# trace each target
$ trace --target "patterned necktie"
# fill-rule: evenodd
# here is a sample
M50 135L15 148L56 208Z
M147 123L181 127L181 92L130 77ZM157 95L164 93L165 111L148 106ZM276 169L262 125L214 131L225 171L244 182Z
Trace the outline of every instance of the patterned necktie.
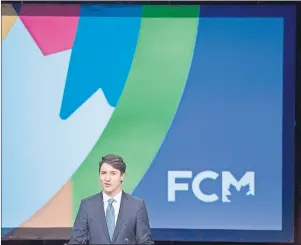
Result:
M108 205L106 211L106 221L108 230L111 240L111 242L113 237L115 226L115 215L114 206L111 204L115 201L114 200L112 197L110 200L109 198Z

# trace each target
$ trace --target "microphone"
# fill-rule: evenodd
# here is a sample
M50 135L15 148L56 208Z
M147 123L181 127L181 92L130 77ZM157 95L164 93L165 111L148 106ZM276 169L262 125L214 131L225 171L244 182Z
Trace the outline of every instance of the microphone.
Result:
M122 219L120 219L122 222L127 228L130 232L134 238L135 239L135 243L138 244L137 242L137 238L135 234L134 233ZM144 244L154 245L154 242L148 242ZM125 238L125 243L128 244L129 240L128 238Z
M74 240L84 231L85 227L78 232L77 233L72 240ZM82 245L87 241L86 237L81 241L80 245ZM87 226L95 217L94 215L87 223ZM69 243L65 243L64 245L69 245Z
M136 245L137 244L137 240L136 236L124 221L121 219L122 222L127 228L133 236L135 240ZM127 245L128 244L128 240L130 239L126 238L125 240Z

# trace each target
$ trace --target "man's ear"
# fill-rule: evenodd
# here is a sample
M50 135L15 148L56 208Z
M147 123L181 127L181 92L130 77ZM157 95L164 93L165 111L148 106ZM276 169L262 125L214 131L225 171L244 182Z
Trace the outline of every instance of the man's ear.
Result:
M122 183L125 177L125 173L124 173L122 174L121 175L121 181Z

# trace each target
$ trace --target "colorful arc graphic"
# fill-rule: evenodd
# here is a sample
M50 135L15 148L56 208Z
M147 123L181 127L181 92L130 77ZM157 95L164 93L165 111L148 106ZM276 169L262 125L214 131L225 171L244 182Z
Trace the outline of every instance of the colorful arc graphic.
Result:
M167 6L154 7L148 6L122 9L113 7L111 11L116 14L119 10L135 17L133 21L126 19L127 25L114 18L109 18L105 21L99 20L90 23L85 16L89 14L89 7L82 5L76 37L69 36L67 41L62 40L61 46L66 46L66 42L75 39L70 60L61 110L61 118L67 118L80 107L84 100L89 98L97 89L101 88L109 103L116 108L108 124L95 145L82 164L65 186L53 196L34 213L24 213L27 219L20 220L16 226L27 227L45 227L57 209L55 203L65 199L67 205L64 209L64 213L68 213L62 220L64 225L70 226L73 222L69 217L68 204L72 208L73 219L77 211L80 200L100 190L97 167L100 156L111 152L120 154L127 160L129 176L124 184L125 190L132 193L148 169L152 161L164 140L177 109L185 86L193 54L198 25L199 7L189 6L178 8ZM24 24L18 23L18 28L25 28L40 49L42 56L60 51L52 46L52 51L45 51L47 43L40 41L45 40L45 33L39 33L39 30L28 22L26 13L49 10L38 8L34 5L17 10L26 15L19 18ZM76 90L82 90L74 85L87 80L87 74L96 77L101 75L101 79L93 80L84 98L76 96ZM122 45L118 43L122 36L121 31L127 27L133 35L127 37L127 45L132 48L122 51ZM88 47L81 47L82 44L90 43L93 33L92 29L100 30L97 36L103 36L102 40L97 40ZM107 35L108 30L99 28L112 25L119 30L112 35ZM46 16L43 22L54 25L60 22L55 17L50 18ZM7 20L2 24L8 27L3 39L13 27L13 23ZM61 11L78 12L78 5L71 8L62 7ZM72 15L72 21L66 20L65 26L71 23L73 28L78 17ZM117 65L114 60L123 51L122 59ZM121 71L112 77L112 66ZM104 72L100 75L97 65L100 61ZM98 83L109 77L113 83ZM48 6L50 12L57 7ZM29 13L28 20L34 18ZM82 179L86 183L85 187L81 183ZM82 62L84 54L86 62ZM77 68L81 65L81 69Z
M72 178L73 200L73 219L76 214L81 199L99 191L97 164L101 156L108 153L114 153L122 155L126 160L129 174L128 178L124 183L124 190L131 193L137 185L147 170L156 154L166 134L176 112L188 75L193 53L198 23L199 7L170 8L166 6L156 7L147 6L142 9L143 16L150 16L161 15L165 18L142 18L137 47L131 69L124 89L118 104L105 130L91 152Z
M41 228L51 237L52 230L46 228L65 228L67 240L81 200L100 191L98 164L102 156L111 153L122 155L127 164L127 176L123 184L125 191L144 200L147 206L153 238L157 240L188 240L227 241L286 241L292 238L291 224L294 218L287 215L292 211L293 196L288 187L291 183L292 170L289 165L293 158L292 136L294 117L292 110L294 103L294 58L295 8L286 6L225 6L219 5L177 6L107 5L100 4L66 5L25 4L18 7L10 5L2 19L3 79L3 171L2 235L24 238L27 228ZM169 201L167 192L173 189L168 178L168 171L192 171L193 177L201 171L214 170L220 177L214 181L209 181L200 188L206 193L216 193L219 199L210 204L196 195L190 186L191 180L187 179L188 188L186 192L176 190L176 201ZM245 171L256 173L256 180L248 180L257 189L251 196L239 190L233 191L230 205L222 202L223 171L227 169L233 177L228 183L238 186ZM181 211L188 201L190 206L188 214Z

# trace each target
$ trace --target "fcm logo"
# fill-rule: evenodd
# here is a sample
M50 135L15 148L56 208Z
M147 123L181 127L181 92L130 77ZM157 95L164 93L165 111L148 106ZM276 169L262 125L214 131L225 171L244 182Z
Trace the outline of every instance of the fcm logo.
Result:
M228 198L231 194L230 189L229 191L231 185L235 187L237 191L240 191L241 187L249 185L249 190L246 195L255 195L255 172L247 172L238 180L228 171L223 171L221 175L222 181L222 202L231 202ZM204 202L216 202L219 198L216 193L208 194L204 194L200 188L200 184L207 179L216 180L219 176L219 174L213 171L204 171L197 174L194 178L192 182L192 190L195 196L200 200ZM168 171L168 202L176 202L176 191L188 191L189 187L187 183L176 183L176 180L181 178L184 179L192 179L192 171Z

